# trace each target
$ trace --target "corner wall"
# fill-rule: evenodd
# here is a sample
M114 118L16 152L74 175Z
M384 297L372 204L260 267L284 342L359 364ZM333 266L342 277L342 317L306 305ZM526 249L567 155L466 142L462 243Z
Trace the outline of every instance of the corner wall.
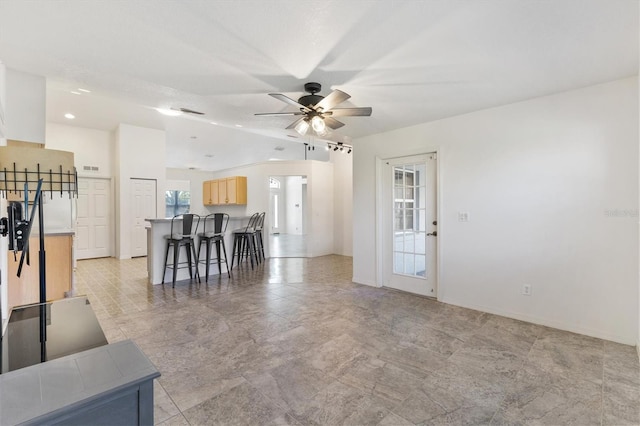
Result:
M441 256L438 299L445 302L628 344L635 344L639 338L638 229L638 78L633 77L415 126L354 141L354 205L358 207L358 220L354 221L354 281L366 284L376 284L376 217L381 207L376 205L376 159L411 155L439 149L440 193L438 241ZM470 212L470 221L465 223L456 221L458 211ZM521 295L522 284L532 285L532 296Z
M116 190L116 256L120 259L127 259L131 257L131 226L133 214L130 203L131 197L130 178L153 179L157 180L156 191L157 205L156 209L158 217L164 217L165 205L164 195L165 191L166 169L166 147L165 132L160 130L138 127L124 124L120 124L115 134L114 150Z

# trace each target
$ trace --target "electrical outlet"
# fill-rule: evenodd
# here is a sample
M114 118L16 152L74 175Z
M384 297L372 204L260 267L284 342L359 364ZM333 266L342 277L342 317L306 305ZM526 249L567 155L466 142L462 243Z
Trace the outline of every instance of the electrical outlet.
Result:
M532 292L532 286L529 284L524 284L522 287L522 294L526 296L530 296Z
M468 222L469 220L469 212L464 212L460 211L459 213L458 211L458 221L461 222Z

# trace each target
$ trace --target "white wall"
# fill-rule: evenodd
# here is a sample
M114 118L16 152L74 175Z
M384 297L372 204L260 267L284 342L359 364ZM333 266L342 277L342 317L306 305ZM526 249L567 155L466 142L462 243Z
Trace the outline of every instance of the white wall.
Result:
M44 77L30 74L6 68L6 108L5 112L6 128L6 139L37 143L45 143L45 119L46 81Z
M131 230L132 212L130 204L131 195L130 178L153 179L157 181L157 205L156 209L158 217L164 217L165 205L164 195L165 191L166 169L166 147L165 132L160 130L138 127L121 123L115 133L115 150L116 200L116 256L120 259L126 259L131 257Z
M53 123L46 123L46 138L45 147L49 149L54 149L74 152L74 161L79 176L86 177L93 177L110 178L114 175L113 158L113 137L111 133L106 131L72 126ZM84 170L83 166L98 167L97 171L90 171Z
M352 226L354 210L353 207L353 180L352 176L353 170L352 154L343 153L331 151L331 160L334 164L334 239L334 253L346 256L353 256L353 230ZM356 210L356 214L359 214L359 210Z
M301 235L307 232L303 227L303 218L305 206L305 203L303 199L302 182L302 176L288 176L284 178L285 199L286 229L287 234Z
M6 116L5 112L6 108L6 68L4 64L0 61L0 146L6 146Z
M439 149L440 194L438 241L440 250L438 298L445 302L634 345L638 338L638 80L634 77L424 124L354 141L354 203L358 211L353 225L354 241L354 281L368 284L376 283L376 204L376 156L383 158L411 155ZM471 220L467 223L457 222L457 211L469 211ZM532 285L532 296L520 295L524 283Z

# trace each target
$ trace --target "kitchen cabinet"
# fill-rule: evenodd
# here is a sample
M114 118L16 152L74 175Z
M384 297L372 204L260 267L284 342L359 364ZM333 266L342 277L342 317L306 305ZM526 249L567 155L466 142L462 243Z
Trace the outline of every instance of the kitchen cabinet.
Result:
M213 205L212 194L211 188L212 186L212 182L214 181L204 181L203 184L203 204L206 205Z
M245 205L247 202L247 178L244 176L235 176L220 179L207 181L203 182L203 201L204 205Z

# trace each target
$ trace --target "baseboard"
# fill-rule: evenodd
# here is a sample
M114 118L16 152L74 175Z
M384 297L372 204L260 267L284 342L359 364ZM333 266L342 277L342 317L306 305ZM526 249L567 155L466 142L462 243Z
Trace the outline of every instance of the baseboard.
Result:
M376 280L371 280L358 277L354 276L353 278L352 276L352 282L359 284L367 285L370 286L375 287L379 287L375 281Z
M588 328L549 319L496 308L473 304L470 304L454 300L443 299L442 302L466 308L510 318L562 330L584 335L610 341L627 345L633 346L634 342L623 336L608 333Z
M640 360L640 340L639 340L636 345L636 348L638 356L639 362Z

